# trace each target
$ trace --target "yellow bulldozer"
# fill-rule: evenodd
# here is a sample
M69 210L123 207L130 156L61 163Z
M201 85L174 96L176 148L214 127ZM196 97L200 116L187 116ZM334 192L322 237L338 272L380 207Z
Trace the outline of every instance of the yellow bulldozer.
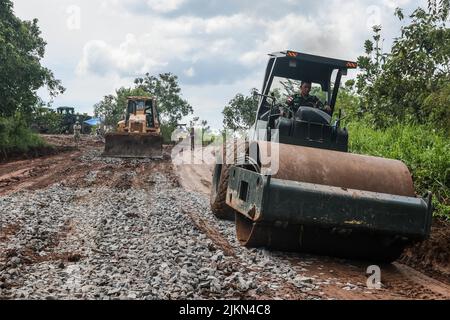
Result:
M105 135L105 147L103 155L110 157L135 158L162 158L162 143L163 141L160 130L160 123L157 108L157 100L155 97L135 96L131 96L127 98L127 106L124 114L124 119L118 122L117 127L117 131L113 133L109 133Z

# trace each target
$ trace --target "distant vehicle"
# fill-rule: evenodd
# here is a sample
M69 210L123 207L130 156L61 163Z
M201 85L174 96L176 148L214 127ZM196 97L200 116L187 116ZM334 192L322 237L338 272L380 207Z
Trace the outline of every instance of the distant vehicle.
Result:
M72 107L62 106L57 108L57 113L62 115L62 119L60 129L60 133L64 133L73 134L73 126L78 120L82 126L81 133L86 134L90 133L91 127L83 122L92 118L92 117L85 115L75 114L75 109Z

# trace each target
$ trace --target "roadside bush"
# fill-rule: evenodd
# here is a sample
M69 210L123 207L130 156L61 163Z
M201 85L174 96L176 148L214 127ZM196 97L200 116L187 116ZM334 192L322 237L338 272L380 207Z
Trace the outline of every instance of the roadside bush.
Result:
M163 138L163 143L167 144L171 144L172 143L171 139L172 133L176 128L177 127L169 124L162 123L160 128L161 130L161 134Z
M53 134L60 134L63 130L62 124L64 119L62 114L59 114L55 112L47 112L45 113L40 113L34 114L30 122L36 131L40 133Z
M16 116L7 118L0 117L0 150L3 155L6 155L11 152L26 152L33 148L40 147L45 145L44 141L40 138L37 134L33 133L24 120L19 116Z
M450 82L447 85L429 95L424 101L424 110L429 114L429 118L428 122L433 123L440 127L448 132L450 129Z

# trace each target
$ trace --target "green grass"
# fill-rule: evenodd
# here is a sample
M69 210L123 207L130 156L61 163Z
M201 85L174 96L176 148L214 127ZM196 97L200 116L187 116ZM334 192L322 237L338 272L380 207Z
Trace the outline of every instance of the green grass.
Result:
M170 125L162 123L160 128L161 130L161 135L163 139L163 143L167 144L171 144L172 143L171 138L172 133L175 129L177 127Z
M0 150L2 154L6 155L11 152L21 152L25 153L31 149L47 145L45 143L37 134L33 133L24 120L19 117L15 117L7 118L0 117Z
M351 152L401 160L407 165L413 177L414 183L418 194L422 195L428 190L432 191L434 200L433 203L435 210L434 214L440 216L450 219L450 138L445 133L425 125L398 124L384 130L376 130L363 121L358 122L351 122L346 125L349 130L350 141L349 148Z

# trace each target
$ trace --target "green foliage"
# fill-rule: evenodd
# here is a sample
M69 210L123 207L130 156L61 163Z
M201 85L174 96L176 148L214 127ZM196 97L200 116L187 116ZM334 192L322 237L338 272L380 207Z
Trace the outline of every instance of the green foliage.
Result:
M31 119L27 122L31 122L31 128L37 132L51 134L59 134L62 130L61 125L63 121L63 115L59 114L48 108L44 107L37 107L31 115Z
M361 98L355 93L353 88L354 84L354 80L350 80L345 83L345 85L340 87L337 98L335 108L334 115L337 116L342 109L342 116L346 117L347 120L357 120L363 118L363 113L361 110Z
M203 145L207 145L208 144L206 143L211 141L211 135L209 134L210 128L208 124L207 120L202 120L198 117L194 117L190 123L189 127L191 128L195 128L195 130L201 129L200 133L201 137L199 138Z
M424 109L427 114L429 114L429 122L434 124L439 127L440 127L448 132L450 131L450 83L448 83L440 89L430 94L424 101Z
M406 164L412 173L416 189L420 194L430 189L434 194L435 214L450 218L450 92L450 30L446 24L449 14L450 0L428 0L428 9L418 8L409 16L410 22L401 28L401 35L395 40L389 53L383 53L381 49L381 26L375 26L373 40L367 40L364 45L366 54L357 59L362 72L357 77L355 93L351 82L340 93L338 99L338 108L342 109L349 116L350 148L353 152L402 160ZM397 8L395 14L401 21L405 18L402 9Z
M172 143L171 139L172 135L172 132L176 129L176 125L175 125L168 123L162 123L160 128L161 130L161 134L163 138L163 142L166 144L170 144Z
M413 121L419 123L426 123L431 116L438 126L445 127L446 118L438 118L433 110L434 106L429 105L435 98L430 98L427 105L426 100L431 94L433 97L440 96L438 100L442 101L447 99L443 94L449 92L445 89L450 80L450 30L445 24L449 16L450 0L429 0L427 9L418 8L409 16L410 22L401 28L401 35L395 39L390 53L382 53L380 45L381 39L381 26L375 26L373 40L367 40L365 44L366 55L358 58L358 62L362 72L357 77L357 89L363 100L364 111L370 113L375 124L379 127L387 127L398 121ZM397 9L395 13L400 20L404 19L404 15L401 9ZM442 108L438 113L442 112Z
M46 86L52 98L65 90L62 86L60 81L56 80L51 70L41 66L40 60L44 57L46 43L41 37L37 19L30 21L22 21L14 15L12 2L9 0L1 0L0 5L0 111L0 116L9 117L14 115L18 111L25 115L31 113L32 108L39 100L36 93L40 87Z
M419 195L423 195L427 189L433 192L434 200L434 204L436 208L435 214L450 218L450 140L447 139L444 133L439 131L428 125L404 124L397 124L382 130L372 128L369 122L361 120L359 122L351 122L347 125L350 139L349 146L351 152L401 160L406 164L412 174L416 189Z
M326 92L321 90L321 88L317 86L314 86L311 88L310 95L315 96L321 100L322 102L326 102L327 101Z
M94 105L94 113L95 117L101 117L104 121L105 125L116 127L117 123L121 118L124 112L125 105L121 106L117 104L117 96L111 95L107 95L99 102Z
M158 100L158 109L163 123L167 123L175 126L183 117L193 113L193 108L186 100L182 98L181 89L178 84L178 77L171 73L164 73L159 75L159 77L154 76L147 73L144 77L135 79L136 88L143 90L152 96L156 96Z
M243 94L239 93L225 106L222 112L224 118L223 123L226 129L237 130L244 129L248 129L254 123L257 109L258 97L253 94L254 88L249 96L244 96Z
M16 116L6 118L4 117L0 117L0 152L3 154L7 154L11 152L27 152L31 148L39 147L46 145L43 141L38 135L33 133L29 128L25 120L18 114L14 115Z
M284 90L283 95L285 99L290 96L294 95L294 94L299 92L300 84L301 86L301 81L289 79L285 79L287 80L280 81L280 83L282 86Z

